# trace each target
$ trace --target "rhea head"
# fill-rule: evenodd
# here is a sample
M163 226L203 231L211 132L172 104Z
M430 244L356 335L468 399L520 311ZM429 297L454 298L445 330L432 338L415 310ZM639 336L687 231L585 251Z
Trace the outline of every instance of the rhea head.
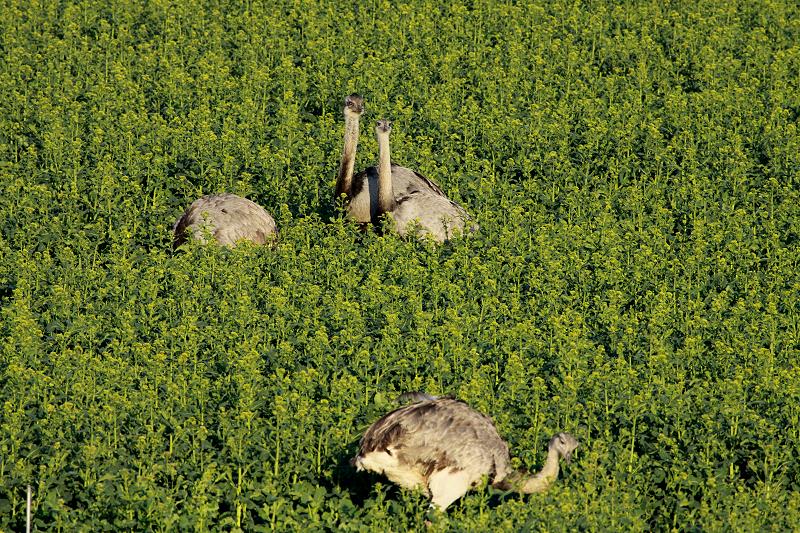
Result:
M364 103L364 99L357 94L353 93L345 97L344 104L344 111L345 115L351 114L360 115L364 112L365 108Z
M560 457L563 457L568 464L571 459L573 451L578 447L579 443L575 437L568 433L561 432L553 436L549 443L549 449L553 449L557 451Z
M392 121L385 119L381 119L376 122L376 133L389 133L392 128Z

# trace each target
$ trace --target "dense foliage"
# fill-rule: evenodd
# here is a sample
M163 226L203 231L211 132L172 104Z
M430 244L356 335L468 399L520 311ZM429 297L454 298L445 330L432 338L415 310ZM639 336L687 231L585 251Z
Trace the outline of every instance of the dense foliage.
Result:
M509 2L481 0L447 6L431 0L335 2L318 0L222 1L6 0L0 7L0 492L0 530L23 529L26 485L33 485L35 527L60 530L407 530L424 528L426 501L349 467L360 433L406 390L451 393L492 415L522 468L538 469L551 433L571 430L583 444L550 493L524 497L482 488L434 519L430 530L790 529L800 523L800 131L800 10L794 1ZM367 99L357 169L373 164L378 156L371 128L376 118L394 119L393 156L434 179L480 221L479 235L442 246L362 232L343 219L331 197L343 136L342 97L356 90ZM281 228L275 248L193 246L171 252L171 222L200 194L223 191L245 195L271 210Z

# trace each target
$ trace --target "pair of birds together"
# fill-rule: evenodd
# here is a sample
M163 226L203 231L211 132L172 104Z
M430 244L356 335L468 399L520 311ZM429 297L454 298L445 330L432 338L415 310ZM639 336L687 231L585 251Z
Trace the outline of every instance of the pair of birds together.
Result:
M375 130L379 146L379 164L354 175L354 167L360 129L360 118L365 109L363 97L351 93L344 101L345 134L343 151L336 183L336 198L344 197L349 216L357 222L364 224L378 224L382 216L389 215L393 220L398 233L403 236L417 228L420 235L426 235L441 243L466 230L475 232L478 227L463 208L449 199L435 183L417 172L392 163L389 136L393 125L387 120L377 120ZM276 237L277 227L273 218L264 208L249 200L233 194L216 194L202 197L192 203L174 225L174 246L178 247L191 237L205 242L209 234L219 245L234 246L238 241L247 240L259 244L266 244Z
M579 442L569 433L557 433L549 442L546 462L541 471L534 475L514 470L511 466L508 446L499 435L491 419L460 401L447 397L434 397L419 393L411 393L400 397L414 402L384 415L367 430L360 442L360 450L351 463L360 471L366 470L385 475L391 481L407 489L422 489L431 498L433 506L443 510L486 477L496 488L531 493L545 491L558 477L560 458L569 461ZM415 171L391 163L389 137L392 122L378 119L375 129L379 147L379 164L354 175L354 166L364 100L352 93L344 101L345 140L336 186L336 196L346 198L348 215L359 223L379 223L381 216L390 215L399 234L404 235L416 227L420 233L442 243L458 233L477 230L477 226L462 207L449 199L436 184ZM242 239L265 245L275 237L277 228L272 216L258 204L233 194L207 195L192 203L174 225L175 247L192 237L204 241L209 234L219 244L233 246Z

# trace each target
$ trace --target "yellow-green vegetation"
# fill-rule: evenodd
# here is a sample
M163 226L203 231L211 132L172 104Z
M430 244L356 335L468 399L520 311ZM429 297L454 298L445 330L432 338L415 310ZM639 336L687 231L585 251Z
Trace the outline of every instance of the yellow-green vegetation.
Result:
M7 0L0 13L0 530L24 529L26 485L34 489L34 527L57 530L423 530L427 501L349 467L360 433L407 390L453 394L492 416L517 457L516 466L539 469L548 437L560 430L575 433L582 447L549 493L526 497L478 489L434 519L430 530L788 530L800 524L800 10L796 1L617 2L389 1L104 1ZM357 169L376 163L375 118L394 120L393 153L398 162L426 174L475 216L478 234L442 246L357 230L331 199L343 135L342 98L353 91L367 98ZM200 194L225 191L249 197L271 211L280 226L280 241L274 248L191 246L171 252L171 223Z

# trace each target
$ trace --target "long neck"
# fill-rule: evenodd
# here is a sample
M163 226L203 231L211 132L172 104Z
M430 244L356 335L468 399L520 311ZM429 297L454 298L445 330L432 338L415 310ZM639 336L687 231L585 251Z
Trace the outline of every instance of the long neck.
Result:
M358 143L359 133L359 116L354 113L349 113L345 112L345 127L344 146L336 183L336 196L337 200L343 193L349 199L351 195L351 190L354 168L356 151Z
M379 179L378 202L378 216L385 213L393 211L395 207L395 202L393 190L389 136L389 132L384 132L377 135L379 147L379 156L378 175Z
M550 449L548 453L546 461L542 469L537 473L532 475L527 473L519 472L514 472L507 477L506 482L507 488L528 494L542 492L546 491L557 478L559 471L559 457L557 451Z

